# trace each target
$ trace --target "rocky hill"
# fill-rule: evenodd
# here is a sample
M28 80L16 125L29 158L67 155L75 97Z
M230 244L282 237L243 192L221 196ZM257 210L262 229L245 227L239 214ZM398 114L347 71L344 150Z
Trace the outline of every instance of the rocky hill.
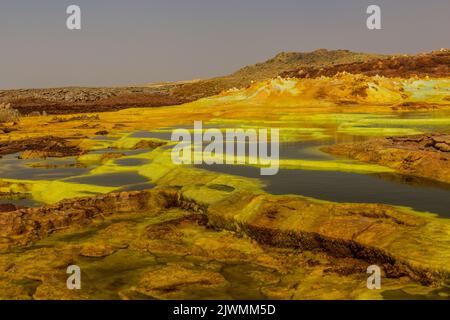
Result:
M361 53L344 50L332 50L321 49L311 52L283 52L264 62L245 67L230 75L203 80L154 84L128 87L88 88L75 87L70 88L34 89L0 90L0 103L9 103L22 114L29 114L44 111L49 114L55 114L112 111L132 107L152 107L181 104L217 94L225 90L233 88L244 88L255 82L259 82L279 76L290 78L313 78L323 76L332 76L344 72L369 76L379 75L387 77L450 77L450 50L444 49L437 51L415 55L401 55L387 56L375 54Z
M174 92L182 96L189 96L197 98L214 95L228 89L245 87L249 85L253 82L261 81L276 77L280 74L294 69L313 68L320 68L329 67L342 64L347 64L357 62L365 62L374 59L385 59L387 56L376 54L354 52L347 50L333 50L319 49L311 52L281 52L274 57L264 62L249 66L244 67L231 75L204 80L194 83L190 83L177 87Z
M386 57L380 55L354 52L346 50L335 50L331 51L320 49L315 51L306 53L298 52L283 52L264 62L245 67L230 75L204 80L168 83L129 87L97 88L78 88L30 89L8 90L0 90L0 103L10 103L13 108L17 109L23 114L27 114L45 111L49 114L56 114L109 111L132 107L150 107L179 104L214 95L228 89L245 87L254 82L260 81L275 77L279 74L297 68L320 68L361 61L365 61L376 58L381 59Z
M307 67L300 67L281 73L281 77L298 78L311 78L323 76L333 76L338 73L345 72L355 74L363 74L369 76L373 76L378 75L388 77L399 77L403 78L416 77L450 77L450 49L441 49L441 50L428 53L424 53L416 55L396 55L392 56L387 59L374 59L367 61L361 61L350 63L341 64L325 67L315 67L311 65Z

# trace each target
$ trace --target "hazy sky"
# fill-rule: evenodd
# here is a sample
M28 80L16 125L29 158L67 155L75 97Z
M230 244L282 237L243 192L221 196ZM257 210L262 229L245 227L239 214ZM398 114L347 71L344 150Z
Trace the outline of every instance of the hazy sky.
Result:
M202 78L230 73L245 65L263 61L281 51L311 51L318 48L339 49L386 53L412 53L450 47L450 0L225 0L4 0L0 0L0 88L46 87L75 85L92 86L130 84ZM381 5L383 30L371 31L366 29L366 9L369 4ZM66 7L71 4L79 5L82 10L82 31L69 31L66 27Z

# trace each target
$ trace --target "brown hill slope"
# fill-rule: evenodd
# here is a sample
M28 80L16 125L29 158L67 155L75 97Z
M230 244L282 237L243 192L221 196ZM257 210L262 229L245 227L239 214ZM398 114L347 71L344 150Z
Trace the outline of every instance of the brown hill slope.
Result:
M356 74L363 74L369 76L373 76L378 75L388 77L396 77L407 78L416 76L419 77L450 77L450 49L440 49L442 50L410 56L407 55L397 56L392 56L387 59L375 59L363 62L358 62L336 65L322 68L316 67L297 68L292 70L280 73L280 76L294 78L311 78L323 76L333 76L338 73L345 72Z
M199 98L217 94L224 90L230 89L234 87L239 88L246 87L253 81L257 82L276 77L281 73L291 70L301 68L317 68L330 67L336 65L367 61L374 59L385 59L387 56L376 54L354 52L347 50L333 50L319 49L311 52L281 52L274 57L264 62L242 68L231 75L204 80L194 83L188 83L174 89L174 93L178 95Z

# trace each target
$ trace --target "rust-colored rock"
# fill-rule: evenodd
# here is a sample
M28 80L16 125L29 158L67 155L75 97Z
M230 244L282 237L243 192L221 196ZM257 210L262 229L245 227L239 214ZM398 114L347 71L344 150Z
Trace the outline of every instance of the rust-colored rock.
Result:
M447 183L450 183L450 135L440 134L426 134L411 136L378 138L358 143L340 144L324 148L323 150L333 154L345 156L353 159L387 166L405 174L413 175L432 179Z
M281 77L302 78L313 78L323 76L333 76L339 73L345 72L355 74L363 74L369 76L373 76L378 75L388 77L398 77L407 78L416 76L419 77L450 77L450 50L444 49L439 51L411 56L401 55L403 56L395 56L385 59L374 59L367 61L336 65L322 68L301 68L281 73Z
M142 149L153 149L167 144L167 142L162 141L146 140L142 140L140 141L134 145L132 149L137 149L135 150Z
M154 211L157 212L163 208L169 206L170 202L176 199L177 195L168 191L158 191L152 192L143 191L139 192L127 192L103 195L90 198L82 198L62 201L54 205L45 206L40 208L30 208L4 213L0 215L0 236L3 240L0 247L10 247L16 245L25 245L31 242L44 238L58 230L74 227L86 226L96 218L108 216L114 214L137 212L144 210L150 212Z
M0 142L0 155L9 154L20 152L24 152L21 158L50 157L61 157L78 155L83 151L67 139L51 136L45 136L43 137L39 137L8 141Z
M0 204L0 213L3 212L9 212L18 210L22 208L24 208L23 207L15 205L16 204L8 203L4 203Z

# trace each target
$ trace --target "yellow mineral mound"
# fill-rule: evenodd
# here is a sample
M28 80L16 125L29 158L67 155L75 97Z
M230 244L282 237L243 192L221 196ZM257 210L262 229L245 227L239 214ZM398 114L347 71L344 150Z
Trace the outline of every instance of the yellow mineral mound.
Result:
M355 75L346 73L341 73L332 77L325 77L301 79L287 78L277 78L251 84L249 87L241 89L232 89L215 96L199 100L192 104L199 105L248 104L278 106L322 106L364 104L377 105L390 105L402 103L415 103L420 102L427 103L450 104L450 79L419 79L413 78L409 79L391 78L376 76Z

